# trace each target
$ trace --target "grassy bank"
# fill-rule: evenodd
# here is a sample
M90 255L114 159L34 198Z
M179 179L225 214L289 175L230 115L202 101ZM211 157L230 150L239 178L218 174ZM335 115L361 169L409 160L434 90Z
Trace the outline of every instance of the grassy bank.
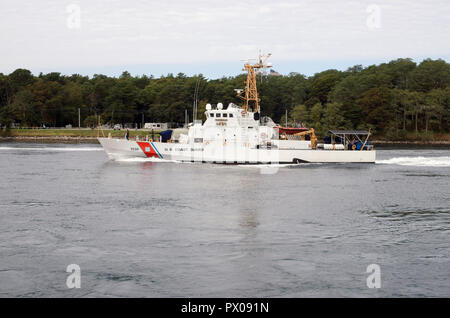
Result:
M102 137L103 136L108 137L109 133L112 137L119 138L124 138L127 130L103 130L103 132L93 129L11 129L9 130L0 130L0 142L25 142L48 143L98 143L97 138L98 136ZM138 137L144 140L147 136L151 139L152 131L130 130L130 139L135 139L137 135ZM159 137L159 132L154 132L155 139Z
M11 129L7 132L3 131L2 137L56 137L54 138L62 137L85 138L96 138L99 136L103 136L107 137L110 133L112 137L124 137L126 133L126 130L103 130L103 134L96 129ZM137 136L145 138L147 136L151 137L151 131L133 130L129 130L130 134L130 138L134 138ZM158 132L154 132L155 137L159 136Z

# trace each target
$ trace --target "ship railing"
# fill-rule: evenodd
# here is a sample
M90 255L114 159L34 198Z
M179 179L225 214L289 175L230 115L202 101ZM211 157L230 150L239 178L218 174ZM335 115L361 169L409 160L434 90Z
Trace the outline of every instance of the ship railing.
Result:
M359 130L331 130L326 134L329 135L327 144L333 144L331 145L340 144L344 145L345 150L352 150L365 151L374 150L374 146L370 144L369 139L371 135L371 131Z

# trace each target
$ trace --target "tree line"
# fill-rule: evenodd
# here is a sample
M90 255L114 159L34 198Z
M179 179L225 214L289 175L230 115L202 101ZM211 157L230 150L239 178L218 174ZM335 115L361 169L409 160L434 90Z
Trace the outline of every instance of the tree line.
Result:
M262 116L270 116L275 122L297 126L303 124L314 128L322 134L329 129L371 129L375 132L393 138L400 138L409 133L437 132L441 133L450 132L450 64L443 60L425 60L418 64L410 59L398 59L387 63L365 67L357 65L344 71L327 70L308 77L298 73L278 76L262 75L258 77L258 88L261 100ZM216 79L207 79L203 75L187 76L182 73L175 75L171 74L157 78L145 75L133 76L124 71L119 78L96 74L91 78L77 74L66 76L56 72L35 76L27 69L18 69L8 75L0 73L0 126L9 128L12 123L20 123L21 127L64 126L70 124L77 127L80 113L82 126L94 127L100 116L102 123L114 124L158 122L184 123L186 109L191 121L195 87L199 85L199 104L197 118L203 118L206 103L241 103L233 89L245 87L246 74Z

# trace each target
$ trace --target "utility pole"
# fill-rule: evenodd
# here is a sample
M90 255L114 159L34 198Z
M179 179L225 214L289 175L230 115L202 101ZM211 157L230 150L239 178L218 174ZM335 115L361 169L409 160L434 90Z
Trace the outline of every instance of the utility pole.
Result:
M286 118L286 127L288 127L288 112L286 108L285 120Z
M78 123L80 125L78 125L80 129L81 127L80 112L80 108L78 108Z

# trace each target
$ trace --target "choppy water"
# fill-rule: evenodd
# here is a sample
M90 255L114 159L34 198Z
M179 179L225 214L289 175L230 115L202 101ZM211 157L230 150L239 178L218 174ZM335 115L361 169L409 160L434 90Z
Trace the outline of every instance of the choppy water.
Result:
M111 163L99 146L11 144L0 144L0 297L72 296L224 297L290 297L331 296L335 297L450 296L450 149L378 150L377 165L282 165L276 170L254 166L225 166L132 160ZM81 266L81 289L66 288L66 266L73 263ZM380 264L382 285L380 289L369 289L366 285L368 264Z

